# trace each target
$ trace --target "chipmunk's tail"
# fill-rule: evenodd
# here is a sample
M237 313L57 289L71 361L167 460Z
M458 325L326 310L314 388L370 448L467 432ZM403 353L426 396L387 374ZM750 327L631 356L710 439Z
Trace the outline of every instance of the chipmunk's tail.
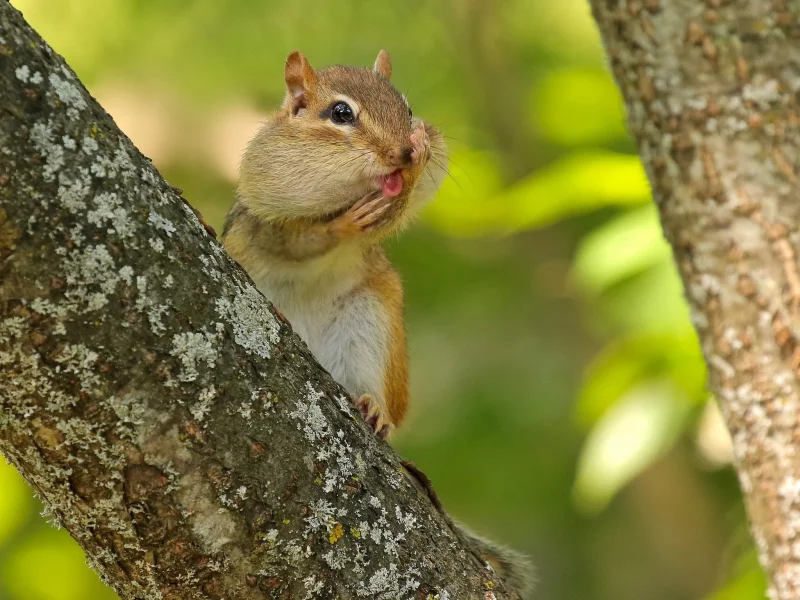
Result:
M427 476L410 461L402 461L403 465L416 484L427 493L430 500L440 513L450 529L459 538L462 543L467 544L480 559L499 575L503 582L510 588L517 592L522 600L531 600L531 593L535 582L534 568L530 560L524 555L515 551L501 546L492 541L477 534L462 524L454 521L444 509Z
M454 523L460 534L478 549L480 555L502 579L509 587L519 592L520 596L523 600L530 600L535 581L535 570L529 558L523 554L500 545L475 533L460 523Z

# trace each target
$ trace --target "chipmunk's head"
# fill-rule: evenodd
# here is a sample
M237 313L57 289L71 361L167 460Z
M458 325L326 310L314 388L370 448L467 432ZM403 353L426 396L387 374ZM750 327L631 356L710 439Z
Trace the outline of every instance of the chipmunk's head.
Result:
M285 69L286 96L280 111L265 125L248 146L241 165L240 192L254 209L271 218L319 217L343 210L371 191L380 189L386 197L399 196L405 189L413 204L420 204L433 196L445 173L447 156L443 138L437 130L414 116L407 100L390 82L392 66L389 54L381 50L372 68L332 67L316 71L300 52L289 54ZM431 153L424 170L413 178L408 176L417 159L415 155L415 140L419 139L419 128L424 128L430 143Z

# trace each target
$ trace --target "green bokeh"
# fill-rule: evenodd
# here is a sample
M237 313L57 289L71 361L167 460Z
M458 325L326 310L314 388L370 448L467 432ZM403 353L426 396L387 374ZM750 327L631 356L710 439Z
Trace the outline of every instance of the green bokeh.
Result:
M30 499L31 491L19 474L0 460L0 548L16 536L29 518L32 511Z
M282 65L289 50L302 49L316 67L334 63L370 64L382 46L393 54L395 84L409 97L416 113L440 126L453 152L448 180L419 223L388 248L405 281L412 376L412 412L394 444L432 477L447 509L479 531L529 553L538 565L539 598L641 600L754 600L764 597L764 583L748 537L735 477L727 461L728 447L709 404L701 355L668 246L662 238L644 173L625 130L622 102L607 70L586 0L410 0L406 2L239 0L12 0L53 47L62 54L126 132L215 227L220 228L234 191L237 159L252 130L282 100ZM77 545L38 516L42 508L12 468L0 463L0 600L91 600L114 597L88 569Z

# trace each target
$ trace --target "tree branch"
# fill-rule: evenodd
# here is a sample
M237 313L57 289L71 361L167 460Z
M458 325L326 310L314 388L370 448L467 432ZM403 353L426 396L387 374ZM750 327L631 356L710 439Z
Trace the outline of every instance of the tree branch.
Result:
M796 174L800 159L800 142L797 92L800 87L800 27L796 2L781 0L694 1L690 0L592 0L594 16L599 24L614 75L627 103L629 123L650 180L666 237L671 242L709 371L711 387L722 407L732 438L737 468L761 562L771 581L770 598L780 599L800 598L800 456L796 450L800 435L800 342L800 275L797 258L800 229L800 191Z
M390 448L377 439L352 409L343 389L333 382L186 205L85 90L75 75L5 0L0 0L0 429L0 450L36 489L58 523L65 527L84 549L92 566L124 599L399 598L516 598L459 540Z

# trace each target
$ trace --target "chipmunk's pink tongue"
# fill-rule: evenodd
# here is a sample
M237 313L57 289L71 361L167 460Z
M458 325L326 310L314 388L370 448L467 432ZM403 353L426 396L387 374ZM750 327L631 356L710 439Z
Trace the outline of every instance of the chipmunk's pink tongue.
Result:
M400 170L396 170L389 174L379 178L382 188L383 197L393 197L398 195L402 190L403 186L403 182Z

